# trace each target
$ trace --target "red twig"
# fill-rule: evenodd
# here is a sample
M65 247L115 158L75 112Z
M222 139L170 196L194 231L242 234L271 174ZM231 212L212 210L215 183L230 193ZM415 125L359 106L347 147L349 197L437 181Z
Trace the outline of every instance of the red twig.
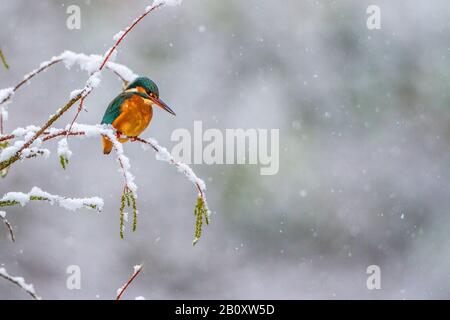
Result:
M122 41L129 32L146 16L151 12L156 9L162 6L164 4L162 3L159 4L155 6L154 6L147 10L136 19L134 21L119 38L114 45L109 51L99 69L100 70L102 70L106 63L107 62L114 51Z
M6 135L1 137L0 138L0 142L10 140L15 138L15 136L13 135Z
M71 123L67 132L67 137L71 131L72 127L79 115L83 108L83 106L84 100L86 96L85 96L81 98L79 106L76 114Z
M131 277L128 280L121 288L116 298L116 300L120 300L123 294L127 288L134 280L142 270L143 268L142 264L141 266L140 264L135 270Z

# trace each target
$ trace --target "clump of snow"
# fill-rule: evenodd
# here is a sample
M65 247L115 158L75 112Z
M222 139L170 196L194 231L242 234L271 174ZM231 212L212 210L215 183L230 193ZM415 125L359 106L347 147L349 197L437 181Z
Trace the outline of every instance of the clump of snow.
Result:
M2 162L8 160L16 154L24 144L26 142L22 141L15 141L14 145L8 147L4 149L3 150L0 154L0 162Z
M113 36L113 40L117 41L118 40L124 35L125 31L122 30L120 31Z
M87 81L87 85L93 88L97 88L101 81L101 73L102 72L98 71L92 74Z
M14 88L12 87L8 87L10 88L1 89L0 92L0 104L4 103L7 100L11 98L14 94ZM8 118L8 112L6 106L10 101L9 101L0 109L0 113L1 115L3 120L6 121Z
M77 90L73 90L70 94L70 99L74 99L77 96L83 92L83 90L81 89L75 89Z
M10 88L1 89L0 92L0 104L4 102L5 100L10 98L10 97L14 95L14 88L12 87L8 87Z
M142 296L138 296L134 298L136 299L134 300L146 300L146 298Z
M29 132L33 132L34 133L41 129L39 127L32 125L30 125L25 128L19 127L14 130L13 130L11 134L15 136L16 138L19 137L23 137L29 133Z
M174 6L179 5L182 3L182 0L154 0L153 4L150 7L154 7L160 5ZM146 9L148 12L149 8L149 7L148 7Z
M142 265L136 265L132 268L134 269L134 274L138 272L142 269Z
M163 161L174 164L177 168L179 172L183 173L188 179L199 187L201 191L205 191L206 187L205 183L202 179L198 178L192 169L188 165L181 162L175 161L173 157L168 150L164 147L160 146L156 140L152 138L146 139L157 151L156 156L156 160Z
M14 201L19 203L20 205L25 206L29 201L30 196L27 194L20 192L10 192L3 196L4 197L0 200L3 201Z
M138 76L138 75L134 73L127 67L123 65L112 62L109 62L106 64L107 68L108 68L122 77L125 81L130 82L134 81Z
M206 190L206 186L204 181L196 176L196 175L192 169L187 165L183 163L178 163L178 167L177 165L178 170L187 176L189 180L195 184L197 184L202 191Z
M73 51L65 50L59 57L64 63L67 69L70 69L76 64L83 70L87 71L88 73L92 73L96 72L99 68L101 64L102 60L102 56L98 55L87 55L82 53L80 54L72 52Z
M69 149L68 144L67 138L63 138L58 142L58 146L57 153L59 157L63 157L66 159L70 159L72 155L72 151Z
M12 135L16 138L22 138L25 140L18 140L14 142L14 144L2 150L0 154L0 162L9 160L12 157L23 147L26 142L34 136L35 132L41 128L34 126L28 126L24 128L19 127L12 131ZM50 151L47 149L42 149L38 147L42 143L42 139L36 139L33 146L23 149L20 155L21 159L28 157L40 155L47 157L50 155Z
M32 148L25 148L21 153L21 158L33 157L39 155L45 157L43 158L48 158L50 155L50 151L47 149L43 149L35 147L30 147Z

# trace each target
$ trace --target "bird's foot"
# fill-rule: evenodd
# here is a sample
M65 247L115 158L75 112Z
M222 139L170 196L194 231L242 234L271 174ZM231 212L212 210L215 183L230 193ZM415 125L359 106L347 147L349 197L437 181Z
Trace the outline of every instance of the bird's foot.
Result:
M131 142L135 142L138 141L138 137L136 136L134 137L129 137L129 138Z
M121 138L122 134L120 131L116 131L116 138L119 140Z

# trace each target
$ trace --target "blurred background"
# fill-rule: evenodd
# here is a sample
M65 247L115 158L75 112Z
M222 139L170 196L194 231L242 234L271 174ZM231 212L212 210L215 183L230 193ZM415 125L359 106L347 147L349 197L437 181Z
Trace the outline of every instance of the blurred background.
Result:
M74 213L41 202L5 210L17 236L13 244L4 226L0 224L0 266L34 284L38 294L47 299L112 299L138 263L144 263L144 271L123 296L129 300L141 295L148 299L375 299L450 298L450 111L450 21L447 1L331 1L185 0L181 6L164 8L151 14L121 43L116 61L128 66L137 74L150 76L159 86L162 98L177 112L174 118L158 109L144 136L152 136L171 150L170 136L174 129L185 128L192 132L194 120L203 120L203 128L280 128L280 171L274 176L261 176L257 165L193 165L194 171L206 181L208 201L213 212L211 225L203 230L202 240L193 248L195 191L190 182L169 165L156 160L153 153L133 144L124 145L138 183L138 229L134 234L127 228L124 241L119 238L119 206L123 182L114 156L103 156L101 142L94 139L68 139L74 154L66 171L59 166L55 142L47 144L52 153L49 159L34 159L15 164L0 185L0 193L30 190L34 185L54 194L75 197L100 196L106 201L103 213L83 210ZM149 1L8 1L0 1L0 46L11 68L0 70L0 89L13 85L42 62L66 50L101 54L113 44L112 36L125 27L149 5ZM88 74L59 65L35 78L13 98L5 131L31 124L40 125L58 108L65 104L71 91L83 87ZM78 122L98 124L107 105L121 89L121 83L110 71L104 71L101 85L88 97ZM29 299L24 292L0 278L0 299ZM81 8L81 30L68 30L66 8L73 3ZM381 30L368 30L366 8L373 3L381 8ZM367 266L375 264L381 268L381 290L367 290ZM66 268L72 264L81 267L81 290L68 290ZM73 118L75 108L56 124L60 128Z

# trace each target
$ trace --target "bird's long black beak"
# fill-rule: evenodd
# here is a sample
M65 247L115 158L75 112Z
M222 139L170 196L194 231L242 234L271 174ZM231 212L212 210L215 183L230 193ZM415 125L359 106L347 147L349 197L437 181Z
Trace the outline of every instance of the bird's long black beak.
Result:
M175 116L176 115L174 111L165 103L160 99L155 97L149 96L153 103L160 107L161 108Z

